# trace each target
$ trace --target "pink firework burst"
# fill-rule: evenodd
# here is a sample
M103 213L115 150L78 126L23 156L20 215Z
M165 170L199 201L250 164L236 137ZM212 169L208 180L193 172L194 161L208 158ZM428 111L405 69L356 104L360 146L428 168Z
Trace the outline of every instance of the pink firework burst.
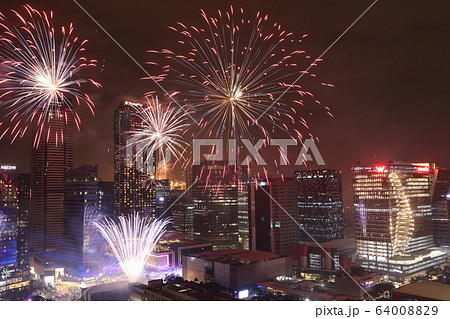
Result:
M149 53L165 56L165 62L149 61L148 65L159 65L162 71L154 78L158 81L164 81L172 84L176 89L169 93L194 110L194 116L200 125L196 129L195 136L228 138L237 139L254 137L259 131L267 140L274 132L283 132L294 138L302 138L301 127L308 129L307 121L301 115L301 109L306 102L320 106L321 102L303 85L295 81L300 76L317 81L316 74L312 72L321 60L313 60L302 48L302 41L307 35L298 38L291 32L287 31L278 23L271 23L268 16L257 12L255 16L246 15L243 8L236 11L231 5L227 11L218 11L216 16L210 16L201 10L202 24L198 26L188 26L180 22L174 27L169 27L179 35L177 49L150 50ZM324 82L318 83L324 86L333 86Z

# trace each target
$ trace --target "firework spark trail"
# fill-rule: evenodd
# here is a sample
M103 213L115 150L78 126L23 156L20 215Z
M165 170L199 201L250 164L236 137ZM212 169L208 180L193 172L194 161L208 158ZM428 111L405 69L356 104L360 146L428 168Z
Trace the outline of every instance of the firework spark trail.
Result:
M53 12L48 13L39 11L28 5L24 5L24 14L12 10L16 22L11 24L12 19L0 12L0 107L6 118L0 125L3 129L0 135L1 140L7 133L12 136L11 144L19 137L23 137L26 132L32 124L37 126L37 131L34 138L34 146L37 147L41 136L46 137L48 141L53 134L63 142L64 138L63 132L51 132L46 123L52 118L62 118L68 121L68 113L72 113L76 127L80 128L81 121L76 109L83 101L94 114L94 104L89 95L81 91L87 84L99 88L100 84L91 79L84 78L79 74L82 70L96 66L96 60L89 60L83 56L87 40L82 40L75 35L73 23L66 27L61 27L59 33L55 27Z
M311 58L304 51L297 48L302 39L296 40L293 33L285 31L278 23L268 25L268 16L257 12L255 19L247 17L242 9L235 13L232 5L227 12L218 11L218 17L209 17L202 9L203 27L187 26L181 23L171 29L180 34L181 38L178 42L181 46L180 52L188 52L184 54L175 50L147 51L156 54L161 54L170 61L162 67L162 72L157 77L158 81L172 81L180 90L170 93L194 108L201 131L208 137L232 138L251 137L248 127L255 122L265 137L269 138L270 131L281 130L301 139L302 135L298 128L298 124L308 127L306 121L298 113L298 108L304 105L306 99L312 99L316 104L321 104L312 93L298 84L292 84L298 74L306 74L315 79L315 74L305 71L300 64ZM276 106L270 114L265 110L285 92L286 87L293 87L294 95L286 95L283 100L277 101ZM305 66L317 66L321 59L312 63L307 62ZM147 63L152 65L159 64L152 61ZM322 82L326 87L334 85ZM259 120L261 114L265 115Z
M130 281L136 281L143 270L147 260L154 248L156 244L164 233L166 228L170 223L169 219L157 219L151 220L138 214L126 216L120 216L117 224L112 219L106 218L101 222L96 224L99 230L110 246L115 256L118 260L120 265Z
M136 157L142 156L146 153L146 161L151 160L155 155L163 159L165 158L165 150L168 150L179 159L184 158L183 151L189 144L183 139L182 135L190 125L185 111L172 107L170 103L166 106L159 102L158 96L154 97L147 97L148 105L144 106L139 104L134 105L132 115L136 117L139 123L132 131L127 132L130 136L129 140L132 141L132 146L137 147Z
M333 43L326 48L314 61L322 61L322 59L329 50L348 32L366 13L376 4L378 0L376 0L346 28ZM280 99L287 93L290 89L295 88L295 84L302 78L305 73L302 73L298 78L293 81L291 85L289 85L283 93L275 100L273 102L257 119L258 120L265 115L265 113L269 111L278 101ZM305 69L306 73L310 69L316 65L311 63L306 70ZM327 107L326 107L328 115L333 116L329 111L331 110ZM329 85L328 83L324 85Z
M88 248L89 247L91 243L95 238L98 230L97 229L96 224L100 222L104 216L95 205L87 205L84 210L84 236L85 244Z

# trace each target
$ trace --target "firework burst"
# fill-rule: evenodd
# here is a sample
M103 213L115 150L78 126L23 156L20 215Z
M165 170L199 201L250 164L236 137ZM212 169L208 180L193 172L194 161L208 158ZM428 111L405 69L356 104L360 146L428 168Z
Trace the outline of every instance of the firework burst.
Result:
M95 224L110 246L120 265L130 281L136 281L142 272L148 258L152 252L156 244L164 233L166 228L170 222L169 219L160 220L156 219L151 220L138 214L126 216L120 216L117 224L109 218Z
M188 115L190 113L173 106L170 102L168 105L164 105L159 102L158 97L147 97L147 105L137 104L133 106L134 110L133 115L139 123L132 131L128 132L130 135L129 140L132 146L136 148L136 152L135 157L145 157L146 161L152 163L154 157L159 157L158 166L152 175L158 175L158 171L163 171L170 160L168 154L174 155L177 159L175 163L179 160L184 158L184 153L189 144L183 139L182 135L190 125Z
M87 84L99 88L100 84L91 79L83 78L80 73L84 69L96 66L96 60L89 60L83 56L87 40L82 40L75 36L73 24L59 29L55 26L53 12L48 13L39 11L28 5L24 5L24 15L12 9L16 22L9 23L14 20L0 13L0 107L5 116L5 120L0 124L3 129L0 138L10 133L13 142L19 137L23 137L31 125L35 125L37 129L34 139L34 146L37 147L42 136L48 140L53 136L62 142L64 138L63 130L51 131L46 123L53 118L61 118L67 122L71 114L78 129L81 121L76 109L83 101L94 114L94 104L89 95L81 91Z
M254 125L267 138L275 131L288 132L290 136L303 138L298 126L308 127L306 120L298 114L306 99L321 105L311 92L294 81L301 75L314 79L317 75L308 71L322 60L311 60L304 50L298 49L305 36L297 40L294 34L283 29L279 23L268 23L268 16L259 12L253 17L248 17L241 8L237 13L231 5L228 11L218 11L217 17L210 17L202 10L203 26L187 26L179 22L176 27L169 27L180 35L178 50L147 51L151 53L161 54L167 59L168 63L147 62L152 65L160 64L163 71L155 78L159 81L171 81L177 85L178 91L169 93L193 107L202 132L207 136L213 136L223 138L248 138L252 136L249 128ZM326 87L332 84L320 83Z

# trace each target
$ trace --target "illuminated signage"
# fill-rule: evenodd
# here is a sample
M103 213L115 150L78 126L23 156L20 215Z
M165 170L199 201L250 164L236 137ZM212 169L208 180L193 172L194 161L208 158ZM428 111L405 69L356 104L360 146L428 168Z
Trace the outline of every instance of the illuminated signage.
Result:
M249 292L247 288L246 290L243 290L239 291L238 296L239 299L243 299L248 297L249 296Z
M16 170L17 167L14 165L1 165L0 168L2 170Z
M419 172L422 173L428 173L430 172L430 168L427 166L419 166L415 169Z
M374 167L374 171L377 173L387 173L387 169L385 165L378 165Z

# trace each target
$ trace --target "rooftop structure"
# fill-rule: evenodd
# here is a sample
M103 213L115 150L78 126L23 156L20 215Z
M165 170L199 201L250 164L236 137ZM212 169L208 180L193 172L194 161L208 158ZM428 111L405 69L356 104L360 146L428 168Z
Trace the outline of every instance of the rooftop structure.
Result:
M420 282L411 283L401 287L393 291L393 300L412 301L410 300L431 301L450 301L450 285L443 284L435 282L423 281L418 281Z
M193 281L197 281L206 283L211 282L215 282L221 286L232 289L239 289L261 282L273 279L278 276L290 276L292 273L292 257L283 257L271 253L265 252L234 249L211 251L196 254L190 254L182 257L183 277L188 280Z
M154 280L148 282L148 285L140 284L130 284L130 300L143 301L216 301L233 300L233 298L221 293L212 291L204 286L193 282L170 283L164 284L162 280Z

